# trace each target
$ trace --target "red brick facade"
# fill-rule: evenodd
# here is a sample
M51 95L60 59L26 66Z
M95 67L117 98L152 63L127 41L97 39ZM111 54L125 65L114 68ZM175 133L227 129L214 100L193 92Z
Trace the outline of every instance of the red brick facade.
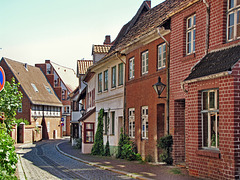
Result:
M158 70L157 68L158 46L159 45L165 42L159 37L158 39L127 54L126 59L127 60L126 67L126 117L126 132L129 133L129 108L135 108L135 138L131 139L135 142L138 151L142 156L144 158L151 157L153 161L158 161L159 156L157 148L157 139L163 136L167 132L166 121L166 98L159 98L158 97L152 86L158 81L158 78L160 75L162 83L167 84L166 79L166 68ZM141 108L144 106L148 106L148 139L143 139L141 133L142 129L141 116ZM149 58L148 61L148 73L142 76L141 69L141 54L148 49ZM133 79L129 80L129 59L134 57L135 65L135 75ZM170 33L165 37L169 42L170 38ZM166 97L166 88L161 96Z
M170 74L170 132L173 136L173 155L174 163L179 163L185 161L189 169L190 175L197 176L204 178L221 179L240 179L240 174L239 163L240 159L239 154L239 132L240 126L239 121L239 92L239 81L239 63L235 65L231 75L212 79L189 83L185 85L186 93L183 90L180 83L191 73L191 68L205 56L206 42L206 36L207 12L206 5L201 1L199 1L171 17ZM202 147L203 132L202 131L201 98L202 90L219 89L219 149L211 149L207 150ZM209 0L210 8L209 49L209 51L223 47L227 47L240 42L237 41L226 43L227 0ZM186 56L186 18L196 13L196 48L195 53Z

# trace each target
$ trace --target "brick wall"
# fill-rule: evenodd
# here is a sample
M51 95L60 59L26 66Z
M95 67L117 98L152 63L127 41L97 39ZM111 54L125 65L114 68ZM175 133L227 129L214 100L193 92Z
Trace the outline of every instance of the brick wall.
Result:
M174 162L177 163L184 159L179 158L179 153L182 154L184 145L183 138L179 142L179 137L183 136L182 131L178 126L182 127L183 118L185 114L185 158L188 167L190 175L198 176L203 178L220 179L239 179L240 166L239 165L239 156L240 152L239 147L240 143L239 138L239 127L240 123L239 110L239 90L240 86L239 71L239 63L235 66L232 75L215 79L192 83L185 86L189 93L184 93L179 84L190 74L192 68L205 54L206 20L206 7L201 0L172 17L171 24L170 75L170 132L173 136L174 140L173 151ZM202 130L201 107L201 91L213 88L219 88L219 150L206 150L202 149ZM238 40L230 43L226 43L226 0L221 1L215 0L209 0L210 6L210 23L209 46L210 51L215 49L229 46L240 42ZM186 39L185 31L186 18L192 14L196 14L196 53L187 56L185 55ZM183 103L185 100L185 113ZM180 153L179 148L181 149Z
M165 134L167 130L166 125L166 115L165 118L164 127L158 127L157 126L157 104L165 104L165 110L164 114L166 114L166 99L162 98L159 99L157 95L152 86L153 84L157 83L159 75L161 78L163 83L167 85L166 78L166 68L158 71L157 68L157 48L159 44L164 43L164 41L160 38L156 40L129 53L126 57L127 61L126 66L126 102L126 117L128 117L128 108L135 108L135 138L133 140L137 146L138 151L142 156L144 158L149 155L151 156L154 161L158 161L158 151L156 145L158 130L162 128ZM148 106L148 120L149 126L148 133L149 131L148 140L143 140L141 137L141 106ZM141 53L148 50L149 54L148 70L148 74L144 75L141 75ZM134 79L129 80L129 65L128 60L134 56L135 60L135 75ZM128 134L128 118L126 118L126 131ZM161 96L166 97L166 88ZM169 41L171 35L167 35L165 38Z

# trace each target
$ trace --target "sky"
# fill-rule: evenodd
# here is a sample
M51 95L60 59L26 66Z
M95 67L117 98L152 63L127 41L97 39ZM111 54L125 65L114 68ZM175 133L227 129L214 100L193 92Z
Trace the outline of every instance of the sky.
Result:
M143 2L143 0L57 0L0 0L0 57L6 57L23 63L27 63L31 65L38 63L44 63L47 59L59 64L76 70L77 60L83 59L92 60L92 44L99 45L103 44L106 35L110 35L113 42L122 27L125 24L132 19ZM164 0L151 0L152 8Z

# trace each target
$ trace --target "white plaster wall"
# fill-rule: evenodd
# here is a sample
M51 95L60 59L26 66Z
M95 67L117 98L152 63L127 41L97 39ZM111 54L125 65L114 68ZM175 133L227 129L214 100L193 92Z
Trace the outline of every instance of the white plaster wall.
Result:
M115 111L115 135L110 135L109 138L109 142L110 146L117 146L118 144L120 132L119 121L119 117L122 117L122 122L123 120L123 116L124 96L124 84L120 86L118 86L118 64L122 63L122 61L121 61L115 57L97 69L95 69L95 75L96 79L95 83L96 91L95 100L96 104L96 126L94 127L97 127L98 115L99 110L103 107L105 112L109 112L108 111L110 107L110 112ZM98 75L101 71L103 74L103 72L108 69L108 90L104 92L104 87L102 84L103 90L103 92L99 93L98 90L98 82L97 77L98 79ZM116 84L116 88L112 88L111 85L111 79L112 67L113 67L116 66L116 76L117 80ZM123 63L123 83L125 83L124 77L125 73L125 66ZM107 138L106 134L105 136L104 134L104 144L106 144ZM104 80L104 74L103 77L103 82ZM96 128L95 131L96 133Z

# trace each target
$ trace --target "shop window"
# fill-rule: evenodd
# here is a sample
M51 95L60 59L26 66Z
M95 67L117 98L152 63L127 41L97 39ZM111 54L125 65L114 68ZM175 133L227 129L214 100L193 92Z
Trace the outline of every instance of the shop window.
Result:
M215 89L216 90L211 90L203 91L202 94L202 108L201 112L202 116L202 144L204 148L219 148L219 90Z

